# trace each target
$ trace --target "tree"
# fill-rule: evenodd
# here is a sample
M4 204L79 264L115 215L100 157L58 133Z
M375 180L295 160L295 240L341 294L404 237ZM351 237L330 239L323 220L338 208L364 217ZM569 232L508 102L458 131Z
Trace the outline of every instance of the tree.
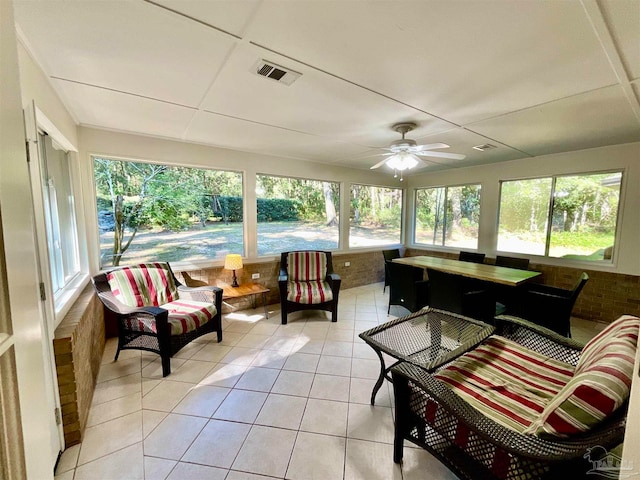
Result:
M336 211L333 199L333 192L331 188L331 184L328 182L323 182L324 199L326 219L326 226L337 226L338 222L337 218Z

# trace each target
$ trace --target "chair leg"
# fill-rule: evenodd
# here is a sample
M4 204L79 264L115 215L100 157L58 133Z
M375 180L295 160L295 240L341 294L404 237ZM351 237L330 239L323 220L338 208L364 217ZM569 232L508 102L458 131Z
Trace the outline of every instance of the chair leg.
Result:
M333 306L332 311L332 322L337 322L337 303Z
M286 325L287 323L287 316L286 305L282 305L281 310L281 323L282 325Z
M170 361L170 357L167 355L162 355L161 357L162 369L162 376L164 377L168 376L171 372Z

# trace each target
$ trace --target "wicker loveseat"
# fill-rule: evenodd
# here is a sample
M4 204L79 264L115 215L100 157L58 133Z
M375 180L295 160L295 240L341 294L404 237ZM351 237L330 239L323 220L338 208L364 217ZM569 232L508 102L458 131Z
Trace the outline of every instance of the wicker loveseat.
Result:
M394 462L402 462L404 439L426 448L447 465L458 477L468 479L533 479L580 478L592 465L585 460L588 449L598 446L608 449L620 444L624 436L629 390L631 386L640 318L623 315L584 346L544 328L514 317L498 316L496 333L476 348L433 371L426 371L410 363L401 363L392 369L396 408Z
M118 326L118 346L114 360L118 359L120 351L124 349L136 349L149 351L159 354L161 358L163 378L171 373L170 358L183 347L196 338L211 332L216 332L218 342L222 341L222 323L221 319L222 289L214 286L188 287L180 284L174 275L168 263L146 263L119 268L96 275L93 279L93 285L102 303L116 315Z

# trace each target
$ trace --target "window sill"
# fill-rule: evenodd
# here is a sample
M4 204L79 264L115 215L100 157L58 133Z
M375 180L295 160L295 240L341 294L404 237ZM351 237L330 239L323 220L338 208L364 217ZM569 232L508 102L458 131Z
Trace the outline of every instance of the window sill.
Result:
M67 286L55 295L54 301L55 315L55 327L59 325L75 302L79 297L83 290L89 282L89 274L82 272L77 275Z

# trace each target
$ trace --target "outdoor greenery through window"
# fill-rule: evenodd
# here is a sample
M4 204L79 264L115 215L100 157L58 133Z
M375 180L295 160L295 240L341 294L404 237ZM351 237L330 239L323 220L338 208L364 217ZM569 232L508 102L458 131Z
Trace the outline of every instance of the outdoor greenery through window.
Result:
M350 193L350 218L349 247L361 247L397 244L401 242L401 226L403 195L402 189L390 188L353 184Z
M309 249L329 250L339 248L339 183L264 175L257 175L256 181L257 189L257 241L258 255L265 255L294 250Z
M476 249L478 245L478 230L480 210L480 185L463 185L463 186L416 189L415 206L415 243Z
M244 253L242 185L242 173L117 160L94 157L94 171L100 242L101 266L105 267L151 261L187 261L223 258L228 253Z
M615 237L622 176L621 172L575 175L503 182L501 189L498 244L498 251L523 253L592 261L611 260Z

